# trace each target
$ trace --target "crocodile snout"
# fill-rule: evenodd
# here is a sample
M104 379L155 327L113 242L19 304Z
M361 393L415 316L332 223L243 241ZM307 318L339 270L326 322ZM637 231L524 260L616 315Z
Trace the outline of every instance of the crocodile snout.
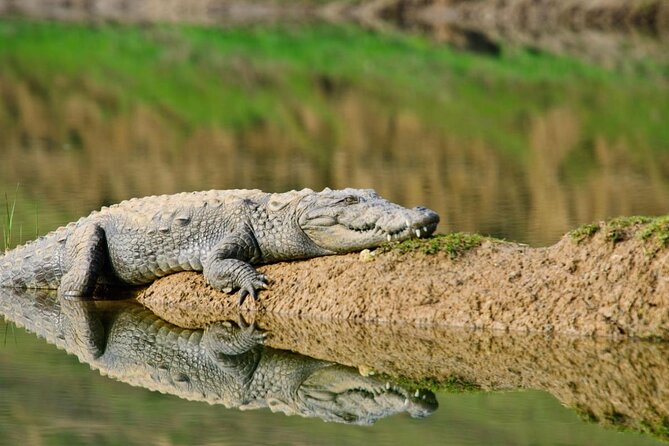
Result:
M418 238L426 238L433 234L437 227L440 220L440 218L438 214L430 209L421 206L417 206L412 209L416 216L411 225L412 230Z

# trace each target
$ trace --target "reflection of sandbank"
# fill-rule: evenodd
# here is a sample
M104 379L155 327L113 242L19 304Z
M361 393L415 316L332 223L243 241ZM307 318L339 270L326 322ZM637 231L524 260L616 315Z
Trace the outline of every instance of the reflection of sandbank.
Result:
M260 269L274 281L269 290L263 291L255 309L260 313L316 318L397 322L528 332L576 334L621 337L630 336L669 338L669 250L661 244L669 229L667 217L640 224L641 218L617 219L606 224L585 226L549 248L532 248L511 243L488 241L454 258L451 249L466 245L468 236L452 236L452 246L448 236L416 242L416 250L402 255L393 250L367 258L356 255L326 257L306 261L268 265ZM203 324L236 307L236 299L232 296L212 290L197 273L184 273L163 278L151 285L138 299L158 314L178 325L188 325L190 320ZM420 252L434 244L443 243L444 252L426 256ZM249 310L255 308L249 302L243 308Z
M416 380L430 378L434 381L479 386L485 389L541 389L549 392L566 405L575 409L588 418L613 427L647 431L667 437L666 422L669 417L669 344L630 341L618 342L612 340L558 336L533 335L411 327L406 325L316 321L303 319L298 322L264 315L259 324L271 331L270 345L299 352L323 359L336 361L355 366L363 365L375 371Z
M485 390L516 389L538 389L546 391L588 419L614 428L629 428L666 437L665 425L669 415L669 344L633 341L622 341L554 335L506 333L477 330L456 330L439 327L417 327L404 324L380 324L345 321L322 321L311 319L291 319L265 314L256 316L259 326L269 331L268 345L382 374L430 384L443 383L446 389L465 390L478 387Z

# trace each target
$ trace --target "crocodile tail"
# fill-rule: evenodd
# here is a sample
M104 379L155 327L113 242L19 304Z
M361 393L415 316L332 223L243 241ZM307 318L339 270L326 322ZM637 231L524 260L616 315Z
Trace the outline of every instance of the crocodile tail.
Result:
M26 244L13 249L0 256L0 286L5 287L56 289L60 283L62 276L62 259L66 240L72 228L68 225Z

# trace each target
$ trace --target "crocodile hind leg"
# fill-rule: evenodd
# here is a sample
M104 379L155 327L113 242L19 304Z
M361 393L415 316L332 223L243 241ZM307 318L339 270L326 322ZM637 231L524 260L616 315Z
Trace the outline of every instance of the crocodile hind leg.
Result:
M77 228L67 241L64 263L65 269L58 292L60 297L74 297L89 296L93 293L98 277L102 271L106 257L107 250L105 233L102 227L95 223L87 223Z
M106 338L106 334L104 326L100 317L100 313L95 306L95 302L88 300L81 300L70 298L63 298L59 300L62 317L62 327L65 334L65 340L70 349L68 351L78 352L77 355L83 360L89 362L98 358L104 353Z

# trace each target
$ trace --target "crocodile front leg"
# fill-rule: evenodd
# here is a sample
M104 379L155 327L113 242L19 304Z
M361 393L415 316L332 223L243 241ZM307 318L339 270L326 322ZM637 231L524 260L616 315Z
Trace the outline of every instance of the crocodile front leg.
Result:
M256 262L260 260L262 255L257 242L250 228L245 228L246 230L237 232L227 236L211 251L203 266L203 274L208 283L214 287L225 292L229 292L235 289L239 289L239 305L241 306L248 294L257 299L258 290L267 288L268 280L266 276L258 272L249 262Z
M215 323L205 328L201 341L201 345L209 356L220 368L227 375L232 377L240 395L245 395L244 390L252 380L264 350L264 344L266 333L258 329L255 324L246 325L242 318L238 326L229 321Z
M255 323L249 324L240 316L239 320L236 324L231 321L225 321L215 322L207 326L204 330L201 342L202 345L213 358L217 359L244 354L259 345L263 345L268 335L264 330L259 329Z

